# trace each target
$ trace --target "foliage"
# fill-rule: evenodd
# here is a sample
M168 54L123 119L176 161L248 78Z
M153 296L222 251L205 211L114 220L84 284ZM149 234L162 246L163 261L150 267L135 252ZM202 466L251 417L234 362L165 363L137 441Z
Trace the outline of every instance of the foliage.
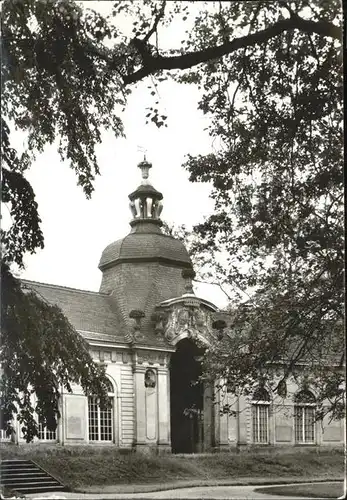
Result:
M218 149L206 156L189 157L185 165L192 181L213 181L214 214L196 228L195 254L216 259L216 255L228 255L227 259L215 266L219 278L236 289L235 312L222 342L208 353L206 361L206 374L223 376L237 393L250 393L261 378L273 379L272 363L281 368L281 375L271 381L275 393L292 375L300 380L307 378L316 389L320 417L328 411L336 418L344 415L343 282L343 210L342 135L342 79L340 46L336 40L298 30L279 35L254 48L241 50L228 57L210 62L202 73L196 70L179 77L181 81L196 81L204 91L199 108L211 117L210 134L218 143ZM248 27L249 33L265 29L284 14L277 3L250 3L243 5L237 3L224 7L221 14L225 23L230 26L233 20ZM217 17L201 15L190 37L189 46L198 49L201 45L201 33L203 29L205 44L219 43L222 36L222 27ZM340 21L340 3L311 3L311 13L306 2L297 1L289 3L296 12L305 11L312 21L319 17L337 25ZM239 290L249 293L248 307L236 307L242 295Z
M281 387L301 361L320 382L319 395L330 398L333 415L340 413L342 397L341 389L343 356L337 361L337 369L322 363L322 356L335 356L341 349L343 240L341 150L342 137L340 4L336 1L306 0L267 2L160 2L148 0L115 2L112 13L107 18L73 1L5 0L2 5L2 125L3 201L11 205L12 227L2 233L6 263L22 266L24 253L44 246L35 195L24 175L37 154L55 140L62 158L68 159L87 197L92 194L94 177L99 173L95 151L103 128L112 130L117 137L124 132L119 115L132 85L150 76L149 93L155 100L157 86L170 75L180 83L198 85L202 94L199 109L211 118L210 134L217 149L207 156L189 157L186 163L192 182L212 181L215 210L213 215L196 228L195 260L207 266L212 262L218 279L250 295L250 307L237 309L222 342L211 351L210 366L216 354L221 376L228 370L229 383L239 390L257 382L260 373L267 378L266 367L274 362L281 363L284 374ZM183 40L175 47L161 48L163 37L177 22L186 25ZM27 148L22 155L10 143L11 126L27 133ZM156 100L146 117L159 127L164 126L166 120ZM130 33L122 33L125 18L132 26ZM22 300L18 288L13 288L12 300ZM16 306L7 301L4 317ZM227 260L218 260L218 256L227 254ZM42 307L31 298L32 307Z
M9 435L14 430L12 419L15 414L21 426L21 430L28 443L38 433L38 422L52 431L56 428L56 420L59 416L59 397L63 388L71 393L71 384L80 384L86 394L99 394L101 405L105 405L107 400L107 381L103 367L97 365L92 361L85 341L71 326L58 307L47 303L13 277L7 266L2 264L2 286L1 303L2 325L2 346L0 356L2 375L0 383L2 425Z
M112 129L116 136L122 134L122 124L117 114L125 102L126 89L122 93L118 74L109 70L106 64L85 51L91 38L96 46L114 33L103 17L90 10L85 12L74 2L46 2L31 0L19 1L9 0L2 3L2 121L1 125L2 183L2 202L9 204L12 224L8 230L1 229L3 256L2 277L2 339L1 364L3 369L1 390L2 426L11 433L11 419L16 413L26 439L30 441L37 433L37 417L50 429L55 428L59 410L59 395L62 387L70 391L70 382L80 383L87 394L91 392L99 394L103 405L105 394L105 371L95 365L89 354L87 345L57 308L49 305L32 293L25 293L11 274L8 266L15 264L23 268L23 256L26 251L33 253L44 244L40 218L34 192L25 175L36 154L42 152L45 145L57 142L57 147L62 159L68 159L87 197L92 194L94 177L99 173L94 146L101 142L102 129ZM27 147L22 155L11 144L10 131L13 127L27 133ZM31 399L32 393L36 394L37 402Z
M102 129L112 129L116 136L122 134L122 124L116 112L125 104L118 72L110 71L105 63L86 51L90 38L97 47L107 38L112 36L113 31L102 16L90 10L86 11L73 2L45 2L33 0L18 1L8 0L2 4L2 157L4 196L3 201L11 204L10 210L14 223L10 231L2 235L11 260L21 265L23 251L32 251L43 245L43 236L38 227L40 222L31 186L23 176L36 154L42 152L45 145L56 142L61 158L69 160L85 193L89 197L93 190L93 181L99 170L94 147L101 142ZM10 143L10 126L27 133L27 150L20 157Z
M229 51L221 57L210 58L207 63L175 75L179 83L197 84L202 94L198 108L211 119L209 130L216 149L206 156L188 157L185 165L193 182L213 182L214 214L195 228L195 235L178 235L189 242L190 251L205 277L220 284L223 290L232 290L232 318L224 334L224 340L207 352L205 363L205 378L223 377L236 393L251 393L261 379L270 381L274 392L285 396L287 379L294 375L299 384L310 382L317 392L318 418L329 412L334 417L341 417L344 413L343 284L343 212L342 135L342 78L340 33L341 15L339 2L296 2L220 2L210 9L201 10L181 47L180 63L194 53L196 61L215 46ZM330 25L329 35L317 29L318 25ZM293 29L280 29L291 21L297 25ZM271 367L275 362L280 369L276 378ZM248 307L238 306L246 298ZM149 63L143 60L142 69Z

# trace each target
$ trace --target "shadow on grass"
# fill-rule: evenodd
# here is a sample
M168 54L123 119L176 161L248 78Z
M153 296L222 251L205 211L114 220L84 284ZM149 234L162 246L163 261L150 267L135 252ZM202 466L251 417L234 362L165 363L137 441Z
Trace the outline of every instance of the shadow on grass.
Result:
M300 497L301 496L307 498L323 498L336 499L343 495L343 481L339 482L320 483L302 484L283 485L270 487L263 487L254 489L256 492L268 495L272 495Z

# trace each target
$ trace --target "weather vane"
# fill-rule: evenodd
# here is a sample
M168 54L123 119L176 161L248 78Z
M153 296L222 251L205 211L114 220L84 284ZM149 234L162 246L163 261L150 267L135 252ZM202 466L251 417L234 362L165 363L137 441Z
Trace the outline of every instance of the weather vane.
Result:
M137 151L142 152L144 155L144 161L146 161L146 157L147 149L146 149L143 147L139 145L137 147Z

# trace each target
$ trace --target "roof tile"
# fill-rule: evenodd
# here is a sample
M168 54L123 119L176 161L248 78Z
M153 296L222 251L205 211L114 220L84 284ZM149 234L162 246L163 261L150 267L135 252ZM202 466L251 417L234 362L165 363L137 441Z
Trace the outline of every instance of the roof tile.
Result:
M123 322L116 303L110 296L96 292L81 290L49 284L45 284L26 280L21 280L23 284L30 288L49 303L57 305L62 311L76 330L107 334L124 342L124 334L119 333L124 329Z

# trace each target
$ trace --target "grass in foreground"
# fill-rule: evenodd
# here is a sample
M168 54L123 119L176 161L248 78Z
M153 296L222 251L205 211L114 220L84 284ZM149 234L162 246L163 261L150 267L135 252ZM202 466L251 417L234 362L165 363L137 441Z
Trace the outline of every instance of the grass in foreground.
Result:
M138 453L122 453L113 447L68 447L54 446L48 447L29 445L25 446L0 446L1 459L19 458L32 460L73 489L91 486L100 486L159 483L172 483L184 480L226 480L252 477L265 479L290 477L303 478L317 477L336 478L343 477L344 463L343 451L326 450L301 453L289 453L283 454L275 450L272 454L259 452L255 453L250 452L241 454L227 453L177 456L173 455L145 456Z
M330 498L336 499L343 495L343 482L330 482L332 483L316 484L301 484L286 486L264 487L255 489L256 492L271 495L295 496L299 497L301 496L309 498Z

